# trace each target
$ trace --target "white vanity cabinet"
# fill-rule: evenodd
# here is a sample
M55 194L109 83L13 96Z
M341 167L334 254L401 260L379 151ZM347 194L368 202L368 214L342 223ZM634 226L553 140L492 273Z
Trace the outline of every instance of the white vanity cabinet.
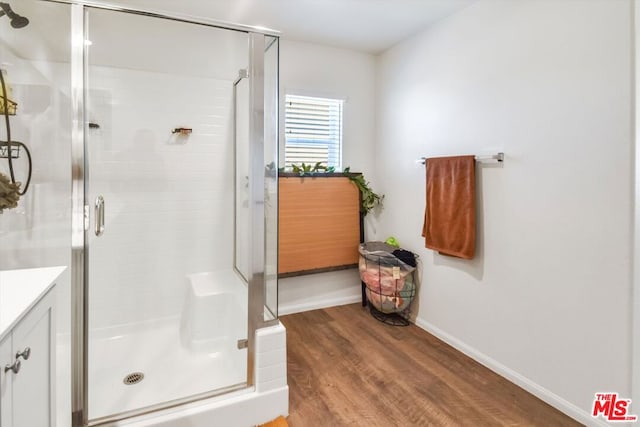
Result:
M54 281L58 275L21 275L17 281L7 280L6 272L0 272L0 427L55 427L55 338L56 334L55 321L55 288ZM12 272L27 272L32 270L14 270ZM29 279L43 279L38 282L29 281ZM31 269L40 271L49 269Z
M0 426L11 426L11 421L10 412L11 404L12 378L10 374L2 372L4 368L4 364L0 373ZM12 354L11 337L11 333L0 342L0 363L12 360L13 356Z

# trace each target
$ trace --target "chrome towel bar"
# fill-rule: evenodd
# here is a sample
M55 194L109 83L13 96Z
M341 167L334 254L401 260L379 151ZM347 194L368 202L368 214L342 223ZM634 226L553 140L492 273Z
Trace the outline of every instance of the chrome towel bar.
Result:
M475 156L475 160L480 162L485 161L496 161L500 163L504 162L504 158L505 158L504 152L500 152L494 155L479 155ZM416 162L423 164L427 163L426 162L426 157L422 157Z

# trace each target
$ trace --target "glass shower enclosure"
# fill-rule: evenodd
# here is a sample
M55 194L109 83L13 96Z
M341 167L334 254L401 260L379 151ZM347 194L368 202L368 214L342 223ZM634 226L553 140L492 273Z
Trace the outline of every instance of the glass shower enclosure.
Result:
M99 425L253 386L255 330L277 322L277 217L278 35L270 31L108 6L72 4L72 99L74 107L74 128L72 133L73 209L72 285L75 310L73 317L73 426Z

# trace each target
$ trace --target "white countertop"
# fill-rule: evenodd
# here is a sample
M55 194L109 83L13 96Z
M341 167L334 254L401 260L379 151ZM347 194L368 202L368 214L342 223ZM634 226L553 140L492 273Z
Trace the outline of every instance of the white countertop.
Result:
M36 268L31 269L11 270L0 271L0 342L20 320L47 292L52 287L56 280L67 267L62 266L58 267Z

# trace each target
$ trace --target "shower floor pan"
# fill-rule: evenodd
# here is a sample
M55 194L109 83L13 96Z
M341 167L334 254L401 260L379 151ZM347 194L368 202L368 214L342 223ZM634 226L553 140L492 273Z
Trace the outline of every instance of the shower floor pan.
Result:
M238 330L246 332L246 310L233 310L237 317L229 320L236 326L226 337L218 332L214 339L207 340L203 334L208 320L205 310L214 309L219 304L215 297L220 294L225 302L229 302L229 293L216 289L212 300L202 300L202 279L215 279L207 276L214 273L198 274L199 292L188 294L182 316L110 328L92 333L89 352L89 419L96 419L156 405L245 383L246 377L247 349L237 349ZM236 278L237 282L229 282L239 298L246 300L246 286ZM210 319L210 325L216 326L216 319Z

